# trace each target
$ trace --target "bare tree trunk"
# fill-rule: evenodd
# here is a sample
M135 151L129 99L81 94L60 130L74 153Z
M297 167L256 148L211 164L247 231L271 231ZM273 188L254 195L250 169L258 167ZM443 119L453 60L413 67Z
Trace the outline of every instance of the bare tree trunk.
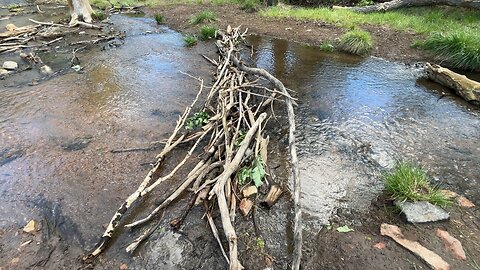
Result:
M67 0L69 6L71 18L69 25L73 25L77 24L78 20L81 18L84 22L89 23L93 22L92 21L91 15L93 12L93 10L90 5L88 0Z
M373 5L361 7L355 7L347 8L353 10L357 12L366 13L384 11L396 9L404 7L415 6L445 5L463 7L471 8L476 9L480 9L480 0L393 0L388 2L380 3Z

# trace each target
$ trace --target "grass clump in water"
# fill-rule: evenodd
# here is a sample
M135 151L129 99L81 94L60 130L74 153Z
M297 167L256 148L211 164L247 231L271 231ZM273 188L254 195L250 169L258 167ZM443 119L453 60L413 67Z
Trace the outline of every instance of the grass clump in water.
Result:
M94 11L91 15L92 18L98 21L102 21L106 19L107 17L106 13L102 11Z
M321 50L325 52L334 52L335 50L335 46L331 43L327 41L323 42L322 42L320 46L320 50Z
M444 34L445 33L435 33L429 36L426 41L417 43L422 48L431 51L437 56L446 60L454 67L457 68L471 70L476 70L480 69L480 35L463 31L461 32L456 32Z
M203 11L201 12L196 14L190 17L189 22L191 24L198 24L206 22L212 22L216 20L216 18L215 14L211 11Z
M373 47L373 41L372 37L369 32L361 30L351 30L344 34L340 39L339 44L339 48L344 51L353 54L359 55L363 55L369 52Z
M213 38L216 36L216 27L212 26L202 26L200 30L200 38L203 40L205 40Z
M451 201L436 187L432 187L428 181L426 172L422 168L413 166L414 165L402 162L397 164L391 172L384 174L385 185L387 192L391 195L393 199L403 201L409 200L412 201L425 201L444 207L450 205Z
M197 44L197 40L196 36L192 35L187 35L183 37L183 39L187 46L190 47L195 46Z
M158 23L156 24L162 24L164 21L164 16L160 14L155 14L154 19L155 17L155 21Z

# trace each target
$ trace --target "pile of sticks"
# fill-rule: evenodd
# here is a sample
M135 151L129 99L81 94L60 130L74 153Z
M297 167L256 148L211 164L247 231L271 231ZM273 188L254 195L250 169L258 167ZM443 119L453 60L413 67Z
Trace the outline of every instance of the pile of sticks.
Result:
M72 28L77 27L87 28L101 30L99 26L79 21L74 25L61 24L50 22L44 22L28 19L34 24L21 27L17 27L11 23L6 26L6 31L0 33L0 54L12 52L23 49L34 49L48 46L65 39L64 37L72 33ZM122 35L115 33L111 35L106 35L102 33L96 39L77 42L70 44L71 45L90 43L92 44L112 39L116 37L122 37ZM49 41L38 41L41 40L49 39L48 30L53 28L60 29L54 33Z
M237 237L234 226L238 203L239 171L254 160L266 161L267 145L264 130L266 123L273 113L273 102L279 101L285 104L287 108L290 130L289 134L291 174L294 188L295 216L294 240L296 245L293 257L292 269L299 269L301 253L301 229L300 190L295 142L294 100L280 81L264 70L245 66L240 60L241 46L247 33L237 28L228 27L226 31L218 31L216 44L219 55L219 60L206 59L216 67L215 81L211 87L206 87L200 79L200 89L195 99L179 118L171 135L166 142L162 151L157 155L155 163L135 192L126 199L114 215L100 240L92 252L83 258L87 261L93 259L106 249L122 219L132 206L160 185L176 176L176 179L183 179L182 183L146 217L125 225L131 228L139 226L155 219L169 205L184 192L192 192L195 196L195 200L201 200L208 205L218 205L223 231L228 244L228 257L223 247L214 222L207 209L207 219L231 270L243 268L238 258ZM189 149L180 162L168 172L160 174L162 163L181 144L189 144ZM157 227L154 225L127 247L127 252L133 252ZM176 175L182 167L192 168L185 177ZM192 121L200 115L207 116L202 121ZM193 122L200 123L199 127L191 127ZM198 108L197 114L192 113L193 108ZM205 100L199 107L199 100ZM205 89L209 89L208 93L204 93ZM265 80L269 83L261 83Z

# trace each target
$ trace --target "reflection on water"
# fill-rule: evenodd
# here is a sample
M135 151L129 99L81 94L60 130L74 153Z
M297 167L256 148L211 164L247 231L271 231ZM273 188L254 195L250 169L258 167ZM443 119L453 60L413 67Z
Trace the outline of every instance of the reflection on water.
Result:
M417 69L375 58L363 59L340 54L325 54L316 48L273 39L253 37L248 41L257 49L252 59L257 65L267 69L284 82L288 88L294 89L299 100L297 115L301 173L303 184L303 204L307 212L317 217L320 223L326 223L331 212L338 206L345 205L363 210L383 188L381 172L391 167L398 160L408 160L423 165L438 183L464 193L478 203L480 199L480 192L478 188L480 156L480 112L439 85L423 80L417 80L420 74ZM442 92L448 95L442 98Z

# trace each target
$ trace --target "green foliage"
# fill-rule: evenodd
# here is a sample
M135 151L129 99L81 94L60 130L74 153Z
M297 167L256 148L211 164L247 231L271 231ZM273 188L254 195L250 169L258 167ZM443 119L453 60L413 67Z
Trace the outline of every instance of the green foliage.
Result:
M257 247L261 249L262 251L265 247L265 242L261 237L257 237L256 239L256 243Z
M191 117L187 119L185 129L189 130L193 130L202 126L208 123L210 117L208 113L203 111L195 113L192 117Z
M350 228L346 225L339 227L335 230L338 230L336 231L342 233L346 233L354 231L354 230Z
M160 14L156 13L154 17L156 22L158 23L156 24L162 24L164 21L164 16Z
M101 21L105 20L107 17L106 13L102 11L98 10L96 11L95 11L91 14L92 18L96 20Z
M375 4L373 0L362 0L356 4L360 7L367 6Z
M192 35L187 35L183 37L184 42L185 42L188 47L191 47L197 44L197 40L196 36Z
M216 31L217 31L216 27L212 26L202 26L200 30L200 38L203 40L205 40L213 38L216 36Z
M454 67L463 69L472 70L480 69L480 36L478 32L473 33L465 32L455 32L451 33L435 33L429 36L425 42L420 42L419 46L424 49L431 51L437 56L446 60Z
M242 185L249 183L251 181L253 181L254 185L258 188L259 187L263 184L263 180L266 174L263 159L259 156L252 161L252 162L251 166L247 167L243 167L239 170L237 175L239 183Z
M359 55L363 55L369 52L373 47L373 40L371 36L368 32L361 30L351 30L344 34L340 39L339 44L339 48L344 51L353 54Z
M392 171L384 175L385 184L387 192L391 195L393 199L403 201L407 200L414 201L426 201L443 207L448 205L452 202L436 187L432 187L428 181L426 172L421 168L413 166L407 163L398 163Z
M19 4L12 4L8 6L8 11L11 12L20 12L24 10L24 8Z
M211 11L210 11L206 10L208 11L203 11L196 14L190 17L189 22L191 24L198 24L208 22L212 22L216 20L216 18L215 14Z
M242 130L240 130L237 138L234 143L234 144L235 147L239 147L243 141L247 133L246 131Z
M253 12L257 11L260 5L260 1L258 0L241 0L240 3L242 9L247 11L249 12Z
M342 26L369 24L385 25L397 30L413 31L417 33L425 33L442 32L444 33L462 31L476 33L480 34L480 22L479 18L480 14L479 10L472 10L450 7L413 7L383 12L367 13L357 13L351 10L345 9L315 8L287 8L279 6L260 11L260 15L269 17L286 18L294 18L304 20L318 20Z
M334 52L335 50L335 49L334 45L327 41L323 42L322 42L320 46L320 49L325 52Z

